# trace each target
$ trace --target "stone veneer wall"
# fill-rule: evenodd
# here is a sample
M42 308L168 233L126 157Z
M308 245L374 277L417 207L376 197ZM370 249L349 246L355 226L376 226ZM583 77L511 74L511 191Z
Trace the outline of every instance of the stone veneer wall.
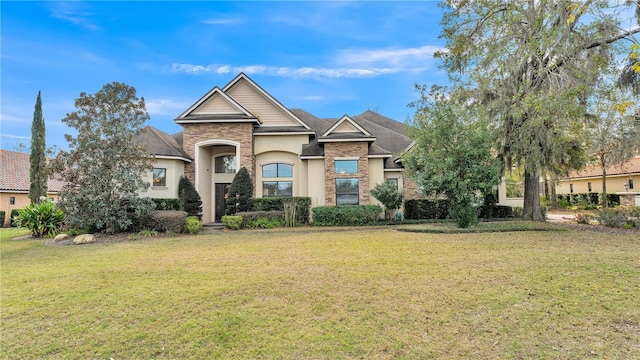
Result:
M408 177L406 173L403 173L403 180L404 198L405 200L414 199L421 199L426 198L418 191L417 187L417 184L413 180Z
M195 144L204 141L217 139L234 141L240 144L240 151L239 168L246 167L255 185L255 170L253 134L254 123L197 123L195 124L182 124L184 129L183 134L183 150L193 158L195 159ZM185 164L185 174L195 185L195 162Z
M359 204L364 205L369 204L370 193L369 188L368 143L364 142L345 142L341 143L324 143L325 167L325 205L336 205L335 190L335 178L348 178L359 177ZM358 158L358 175L348 174L336 174L334 162L336 158Z

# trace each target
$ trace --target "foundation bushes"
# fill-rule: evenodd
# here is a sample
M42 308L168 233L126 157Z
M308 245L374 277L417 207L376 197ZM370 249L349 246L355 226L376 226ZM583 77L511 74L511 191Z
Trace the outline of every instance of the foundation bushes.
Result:
M449 201L446 199L413 199L409 200L406 200L404 204L404 218L408 220L435 219L447 219L449 212Z
M353 205L347 206L321 206L313 208L313 225L318 226L360 226L375 223L383 210L379 205L361 205L357 206Z
M176 211L180 210L181 202L180 204L180 199L170 198L152 198L151 200L155 203L156 207L155 210L176 210Z
M243 219L241 216L233 215L226 215L221 217L221 219L223 223L227 229L236 230L240 229Z
M0 227L3 227L4 226L5 214L6 214L5 211L0 211Z
M271 228L280 227L284 226L285 222L284 215L284 211L274 210L270 211L263 211L241 212L234 214L242 218L242 228Z
M160 232L169 232L178 233L182 232L187 217L187 213L183 211L169 210L154 210L149 215L138 218L129 230L135 232L143 230L154 230Z
M267 197L263 198L253 198L253 211L271 211L275 210L280 211L284 211L284 202L295 201L296 203L296 224L309 224L309 219L311 203L311 197Z

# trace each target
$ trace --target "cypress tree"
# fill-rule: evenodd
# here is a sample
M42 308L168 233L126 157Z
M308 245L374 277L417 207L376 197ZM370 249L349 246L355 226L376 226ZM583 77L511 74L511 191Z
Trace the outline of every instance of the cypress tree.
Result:
M29 197L32 203L41 203L41 197L47 197L47 185L48 179L47 175L45 150L46 146L45 131L45 125L42 110L41 92L39 90L36 102L31 131L30 175L30 182Z
M181 202L181 210L182 210L188 213L188 216L196 216L201 219L202 213L202 203L201 198L197 191L191 182L188 178L183 176L179 182L178 190Z
M253 195L253 185L252 180L246 168L242 167L235 176L233 181L230 187L226 204L226 212L228 216L238 212L251 211L253 207L252 199Z

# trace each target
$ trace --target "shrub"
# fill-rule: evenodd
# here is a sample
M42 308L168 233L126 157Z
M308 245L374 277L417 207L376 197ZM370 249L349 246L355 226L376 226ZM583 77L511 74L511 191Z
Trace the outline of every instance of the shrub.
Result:
M285 224L285 218L276 218L272 219L266 218L258 218L247 223L243 223L243 227L250 228L261 228L266 229L279 227L283 227Z
M150 221L147 225L143 230L154 230L160 232L166 231L171 232L177 233L182 232L182 229L187 218L187 214L185 211L167 210L154 210L151 214Z
M189 216L195 216L201 219L202 215L202 203L201 198L199 194L191 182L188 178L183 176L179 181L178 192L180 197L179 202L180 209L187 212Z
M29 229L31 232L32 236L38 238L46 235L49 236L53 236L62 229L64 221L64 215L62 210L58 209L54 203L47 200L39 204L34 203L20 210L16 222L17 226Z
M242 216L230 215L224 215L226 216L222 216L222 221L223 223L227 229L237 230L239 229L241 225L243 220Z
M449 201L446 199L413 199L405 201L404 205L405 219L409 220L432 219L444 219L448 217L449 209Z
M308 224L311 204L311 197L266 197L264 198L257 198L253 199L253 211L268 211L275 210L284 211L284 202L291 201L296 201L296 222L300 224Z
M523 208L521 207L513 207L512 209L513 213L513 217L516 218L523 218Z
M180 210L180 199L170 198L151 198L151 199L155 204L156 205L155 210Z
M602 208L596 212L596 217L600 224L608 227L621 228L628 222L622 211L618 209Z
M501 205L486 205L478 208L480 218L509 218L514 217L513 208L509 206Z
M140 231L139 230L138 234L145 237L152 237L157 235L158 233L159 232L155 230L145 229Z
M349 205L347 206L321 206L313 208L313 224L319 226L349 226L366 225L375 222L382 211L381 207L377 205L365 205L353 206Z
M397 209L402 206L403 198L403 194L398 190L397 185L395 185L390 182L384 182L376 185L371 191L371 195L375 198L382 203L385 208L385 218L391 220Z
M19 215L19 209L12 209L10 215L10 226L12 227L17 227L16 220Z
M5 213L6 215L5 211L0 211L0 227L3 227L4 225L5 217Z
M459 228L467 228L478 223L478 209L471 204L462 204L457 206L453 206L450 211L450 215L451 217Z
M260 211L240 212L235 214L242 217L243 227L246 227L246 224L260 219L275 220L284 220L284 211L272 210L274 211Z
M253 207L252 203L253 191L253 185L252 180L246 168L242 167L235 176L229 190L226 202L226 208L225 210L227 215L232 215L238 212L242 212L251 211Z
M575 220L578 224L589 224L593 217L592 215L584 213L581 213L576 215Z
M188 216L186 219L184 227L186 232L187 232L191 234L195 234L199 233L203 226L203 224L201 220L196 216Z

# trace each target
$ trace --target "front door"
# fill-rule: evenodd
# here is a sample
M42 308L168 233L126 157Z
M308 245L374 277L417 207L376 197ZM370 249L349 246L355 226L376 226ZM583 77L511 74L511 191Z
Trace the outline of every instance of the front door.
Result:
M215 222L221 222L221 217L225 214L226 200L227 194L229 190L231 184L227 183L215 183Z

